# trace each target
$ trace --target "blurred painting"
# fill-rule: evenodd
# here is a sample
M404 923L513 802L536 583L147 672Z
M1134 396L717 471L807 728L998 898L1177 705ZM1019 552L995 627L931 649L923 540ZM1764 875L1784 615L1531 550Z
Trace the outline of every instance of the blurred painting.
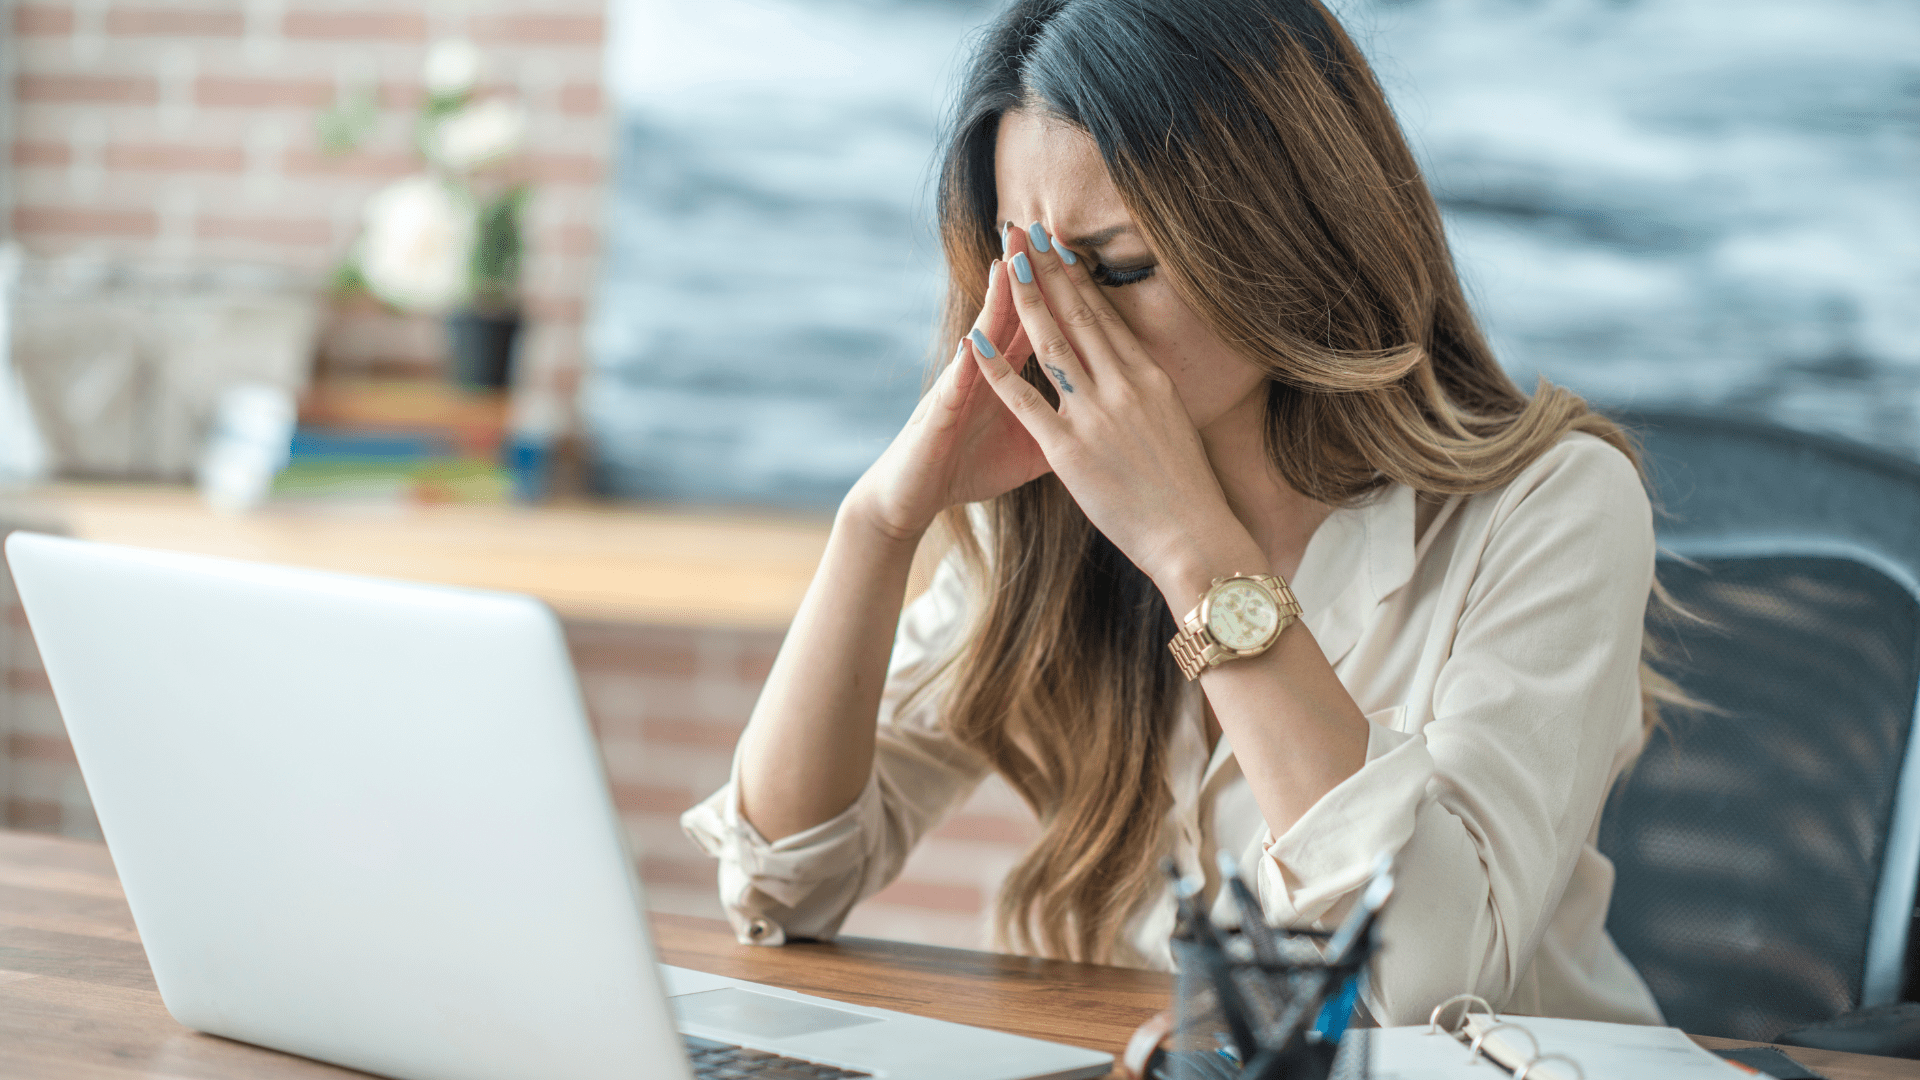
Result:
M1543 374L1607 406L1735 408L1917 454L1920 442L1920 4L1894 0L1337 0L1332 6L1373 62L1442 203L1461 270L1500 356L1524 386ZM597 486L613 496L830 509L901 424L920 390L942 278L931 198L938 126L975 32L1000 4L961 0L616 0L607 79L618 100L620 143L583 405L594 439Z
M1342 7L1423 159L1473 300L1504 364L1527 387L1542 373L1601 404L1743 409L1914 454L1920 443L1920 4L1897 0L1376 0Z
M620 108L617 155L603 275L591 341L596 364L583 402L596 447L596 481L604 492L630 497L831 508L903 423L922 387L942 278L931 191L936 131L970 33L992 13L992 4L924 0L616 0L608 79Z

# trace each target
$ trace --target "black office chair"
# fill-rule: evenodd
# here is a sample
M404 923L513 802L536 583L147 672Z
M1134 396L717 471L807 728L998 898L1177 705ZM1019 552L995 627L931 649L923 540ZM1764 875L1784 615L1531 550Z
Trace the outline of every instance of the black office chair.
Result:
M1688 693L1718 710L1671 714L1608 802L1599 843L1619 871L1608 930L1649 983L1670 1023L1695 1033L1920 1057L1920 1007L1894 1004L1914 997L1908 951L1920 857L1920 743L1912 738L1920 680L1920 465L1855 446L1737 418L1642 413L1621 417L1643 440L1659 507L1660 576L1679 603L1706 623L1652 619L1649 627L1668 644L1665 668Z

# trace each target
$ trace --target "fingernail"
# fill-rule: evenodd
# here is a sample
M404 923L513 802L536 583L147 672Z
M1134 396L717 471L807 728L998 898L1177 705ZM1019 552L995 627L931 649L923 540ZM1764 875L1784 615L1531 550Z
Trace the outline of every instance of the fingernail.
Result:
M970 332L969 336L977 350L985 357L992 358L996 356L995 350L984 334L977 328Z
M1011 261L1016 277L1022 284L1032 284L1031 268L1024 252L1014 254Z
M1012 227L1010 224L1002 227L1001 232L1002 255L1004 256L1008 251L1010 246L1010 234Z
M1069 249L1060 245L1057 249L1059 256L1066 264L1071 265L1076 264L1078 260L1077 256Z
M1029 226L1028 235L1034 248L1040 252L1045 253L1051 250L1051 244L1047 232L1037 221Z

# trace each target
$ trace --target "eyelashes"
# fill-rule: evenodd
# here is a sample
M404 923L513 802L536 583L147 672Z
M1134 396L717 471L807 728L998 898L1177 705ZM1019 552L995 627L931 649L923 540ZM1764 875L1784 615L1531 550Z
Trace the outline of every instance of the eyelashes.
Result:
M1116 288L1137 283L1152 277L1156 269L1156 264L1148 264L1140 267L1122 268L1107 267L1104 263L1093 267L1090 272L1091 278L1098 284L1105 287Z

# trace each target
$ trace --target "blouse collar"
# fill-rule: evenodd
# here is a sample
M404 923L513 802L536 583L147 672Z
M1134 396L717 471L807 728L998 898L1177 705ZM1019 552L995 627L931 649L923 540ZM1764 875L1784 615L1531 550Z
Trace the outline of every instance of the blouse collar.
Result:
M1313 533L1290 585L1304 610L1303 618L1331 664L1337 664L1355 644L1375 607L1411 580L1415 564L1415 492L1404 484L1394 483L1356 505L1336 509Z

